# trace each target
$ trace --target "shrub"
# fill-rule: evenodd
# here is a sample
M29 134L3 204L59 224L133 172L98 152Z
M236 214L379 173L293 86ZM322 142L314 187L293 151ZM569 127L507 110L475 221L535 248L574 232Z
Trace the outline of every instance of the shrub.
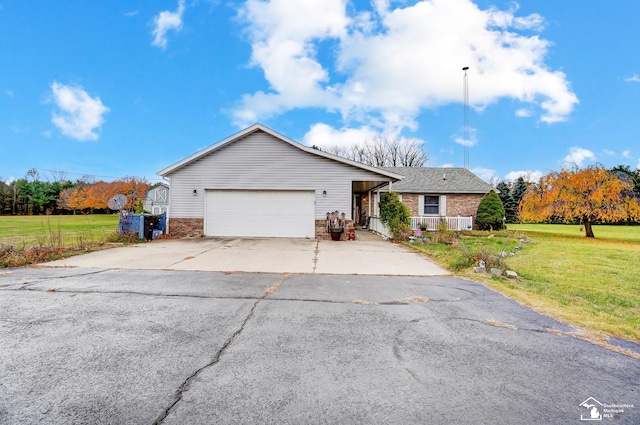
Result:
M458 236L456 232L448 229L448 226L446 220L442 219L439 224L437 229L433 235L433 242L438 243L443 243L449 245L456 245L458 240Z
M382 222L388 226L391 231L393 238L400 241L406 239L411 233L410 225L411 221L411 213L407 206L399 200L399 195L395 192L386 192L381 198L379 206L380 208L380 218Z
M138 243L146 242L146 240L140 238L138 232L133 231L129 231L122 233L116 231L106 235L105 241L109 243L137 244Z
M476 219L476 224L479 229L484 230L497 230L502 229L504 225L503 220L505 216L505 210L501 201L497 193L493 190L483 196L483 197L478 207Z

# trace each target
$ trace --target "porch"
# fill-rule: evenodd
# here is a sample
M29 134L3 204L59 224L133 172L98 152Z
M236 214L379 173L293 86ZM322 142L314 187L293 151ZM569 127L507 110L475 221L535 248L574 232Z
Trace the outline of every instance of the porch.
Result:
M448 217L426 216L419 217L411 217L411 222L410 226L412 230L417 230L421 228L421 225L425 225L427 231L436 231L439 225L444 221L447 225L447 229L456 231L467 230L471 230L473 226L473 217ZM369 229L387 238L391 236L391 233L387 226L377 217L370 217L369 222Z

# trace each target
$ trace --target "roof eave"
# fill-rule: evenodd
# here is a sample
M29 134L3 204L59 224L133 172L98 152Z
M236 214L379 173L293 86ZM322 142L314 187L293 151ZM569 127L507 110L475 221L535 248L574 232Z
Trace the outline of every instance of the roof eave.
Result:
M397 193L416 193L423 194L427 193L442 194L484 194L488 193L491 189L486 191L476 190L443 190L437 189L433 190L415 189L398 189L394 187L393 191ZM381 189L386 189L386 187L382 187Z

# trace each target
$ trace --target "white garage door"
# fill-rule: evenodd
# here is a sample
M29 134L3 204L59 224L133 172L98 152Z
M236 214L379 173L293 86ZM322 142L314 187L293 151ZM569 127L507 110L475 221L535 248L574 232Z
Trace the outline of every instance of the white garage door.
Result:
M315 237L315 193L311 191L279 191L207 190L206 195L206 215L205 232L207 236L260 237Z

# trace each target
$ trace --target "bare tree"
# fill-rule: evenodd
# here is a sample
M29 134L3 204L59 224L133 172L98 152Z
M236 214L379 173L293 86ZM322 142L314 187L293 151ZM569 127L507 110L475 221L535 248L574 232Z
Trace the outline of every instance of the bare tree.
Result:
M67 172L62 170L53 169L51 170L50 171L51 175L54 182L63 182L68 180L67 177Z
M37 169L36 168L32 168L28 170L26 174L27 177L31 177L33 180L34 181L38 181L39 179L39 173Z
M352 160L376 167L422 167L428 160L428 155L424 152L422 144L419 140L412 138L402 138L395 136L382 135L376 137L361 144L348 147L337 145L332 146L322 149L326 152Z

